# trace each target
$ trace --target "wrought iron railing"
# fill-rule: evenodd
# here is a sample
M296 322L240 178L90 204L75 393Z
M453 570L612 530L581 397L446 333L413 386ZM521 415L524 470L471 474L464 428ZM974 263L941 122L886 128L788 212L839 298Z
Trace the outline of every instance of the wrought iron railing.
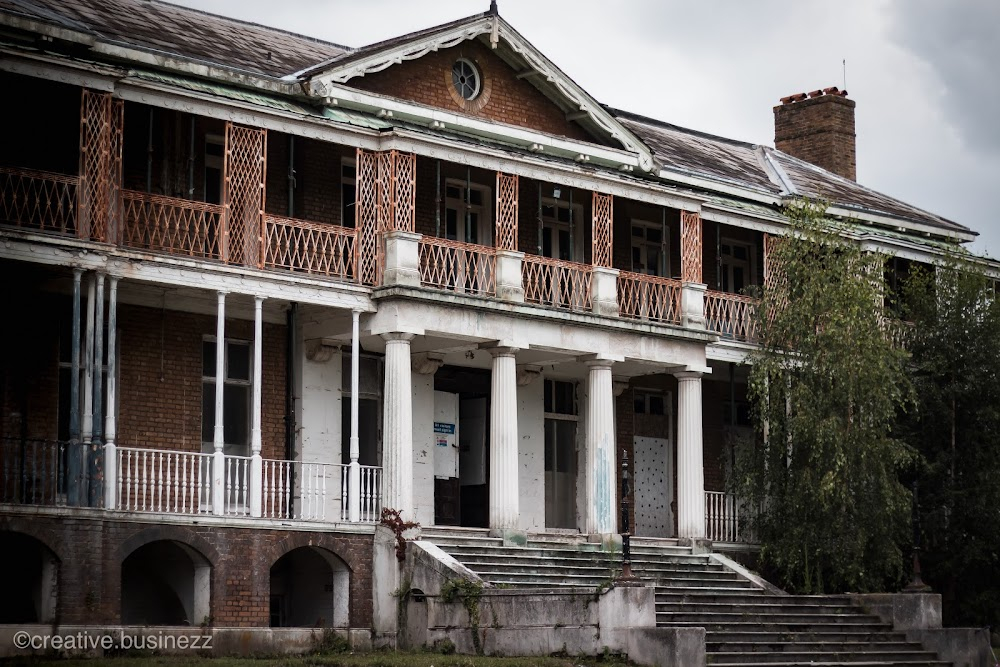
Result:
M123 206L123 226L121 236L122 244L129 247L209 259L220 259L223 211L223 206L165 196L124 190L122 194Z
M419 241L419 266L421 285L463 293L484 296L496 296L496 248L425 236Z
M758 306L758 300L748 296L714 291L708 291L705 295L705 320L707 329L717 333L722 337L745 342L754 342L759 338L758 324L755 317L755 312Z
M357 275L357 259L355 252L357 233L354 229L278 216L266 215L264 223L264 266L350 280L355 280Z
M34 170L0 167L0 222L41 231L72 235L77 235L77 197L79 177Z
M590 311L592 307L592 266L585 264L532 255L525 255L522 266L522 277L525 301L542 305L577 311Z
M80 480L84 478L84 445L77 445L75 449L67 442L49 440L6 438L0 441L0 502L19 504L50 505L66 505L69 482L70 456L71 452L77 457Z
M681 297L682 283L678 280L625 271L620 271L618 277L619 315L625 317L667 323L681 323Z

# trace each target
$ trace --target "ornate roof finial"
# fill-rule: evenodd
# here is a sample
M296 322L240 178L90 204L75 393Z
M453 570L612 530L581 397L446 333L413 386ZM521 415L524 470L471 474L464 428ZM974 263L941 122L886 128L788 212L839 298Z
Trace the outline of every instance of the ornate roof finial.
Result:
M489 11L489 13L495 16L498 15L498 8L496 0L491 0Z

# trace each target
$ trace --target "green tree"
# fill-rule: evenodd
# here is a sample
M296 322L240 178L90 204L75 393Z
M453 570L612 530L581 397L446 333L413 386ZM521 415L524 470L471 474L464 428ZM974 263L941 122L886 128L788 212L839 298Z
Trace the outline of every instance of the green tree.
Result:
M790 590L806 593L883 590L901 580L911 532L911 493L899 480L899 471L910 463L912 451L893 435L896 414L912 399L906 368L906 353L891 343L882 314L884 285L879 257L868 254L830 230L821 206L803 200L786 208L792 230L773 244L769 256L780 277L765 291L757 315L761 348L751 355L749 389L758 437L737 445L735 490L756 512L752 525L762 546L761 557Z
M960 260L913 276L905 287L899 309L914 323L906 344L912 355L912 372L919 410L901 420L906 439L921 453L923 464L918 471L924 554L921 558L925 580L943 595L948 624L1000 625L1000 474L1000 307L992 281L971 263Z

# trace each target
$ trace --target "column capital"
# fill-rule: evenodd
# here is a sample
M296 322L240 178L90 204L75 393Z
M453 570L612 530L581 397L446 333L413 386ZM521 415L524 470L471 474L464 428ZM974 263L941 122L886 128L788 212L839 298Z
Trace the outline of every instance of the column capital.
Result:
M701 380L705 373L701 371L691 370L683 370L672 373L679 381L683 380L685 381L692 380Z
M411 355L411 369L415 372L422 375L434 375L443 363L443 353L435 352L424 352Z
M407 342L412 341L415 336L413 333L401 332L390 332L379 334L386 342L394 342L403 341Z

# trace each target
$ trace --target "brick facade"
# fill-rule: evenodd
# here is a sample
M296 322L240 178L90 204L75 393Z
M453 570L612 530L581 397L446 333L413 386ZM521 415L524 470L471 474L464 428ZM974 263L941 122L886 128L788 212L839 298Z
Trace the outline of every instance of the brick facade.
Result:
M805 100L785 103L774 107L775 133L775 145L777 149L851 180L856 180L855 101L838 94L825 94Z
M579 126L567 120L565 112L555 105L527 80L517 78L514 70L479 41L473 40L448 49L427 53L418 59L397 64L385 70L350 80L349 85L363 90L408 100L447 110L520 126L547 133L592 142L596 140ZM474 105L459 105L452 92L451 73L453 64L460 58L465 58L476 64L483 77L482 92Z
M206 559L211 567L211 620L213 625L223 627L269 627L270 568L285 554L298 547L311 546L329 551L341 559L350 571L350 627L367 628L372 623L372 535L363 535L207 525L183 525L78 516L52 516L5 514L0 517L0 546L11 533L26 534L45 545L59 561L56 619L59 624L113 625L121 622L121 598L122 562L139 548L158 540L170 540L186 545Z

